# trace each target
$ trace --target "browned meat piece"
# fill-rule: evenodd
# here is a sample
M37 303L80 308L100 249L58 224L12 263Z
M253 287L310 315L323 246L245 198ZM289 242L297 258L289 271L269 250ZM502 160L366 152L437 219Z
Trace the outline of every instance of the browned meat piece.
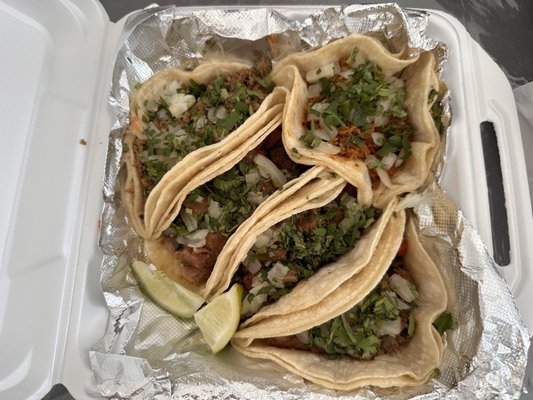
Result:
M153 122L156 127L161 130L167 130L168 128L168 121L161 120L157 118L156 117Z
M308 345L301 342L296 336L292 335L290 336L286 336L270 338L265 339L268 345L276 347L291 349L303 350L308 348Z
M282 261L286 260L287 250L285 249L279 248L281 249L274 249L269 251L265 253L260 253L256 254L258 260L262 262L271 261L275 262L276 261Z
M206 239L206 244L204 248L209 250L209 252L213 254L218 257L218 256L222 250L226 242L226 239L221 233L217 232L211 232L207 234Z
M195 103L195 107L197 112L202 114L203 113L205 112L207 108L205 103L203 101L199 101Z
M259 191L265 194L270 194L274 193L277 189L276 187L270 179L259 184L258 183L258 187Z
M213 267L216 261L217 256L207 251L200 251L204 249L195 249L188 247L183 248L174 252L175 257L182 263L182 275L188 280L196 284L199 284L206 281L211 273Z
M330 222L337 224L339 224L344 218L344 212L342 209L338 209L337 213L336 214L332 219Z
M280 169L291 170L295 164L293 162L287 154L283 146L278 146L280 147L275 147L270 150L270 158L273 163Z
M282 141L281 130L282 129L278 128L268 135L268 136L264 141L262 145L262 147L269 150L275 147L283 146L282 145Z
M386 354L394 354L399 350L400 344L397 339L399 338L395 336L395 337L387 335L387 336L383 337L381 345L381 347Z
M296 224L300 229L303 233L309 233L314 229L317 227L317 216L314 214L306 214L306 215L297 219Z
M206 245L201 248L182 247L183 248L174 252L174 256L182 263L182 275L188 280L196 284L199 284L206 281L210 275L219 254L224 246L226 239L223 235L217 232L209 232L206 237ZM165 241L165 246L168 241Z
M297 272L291 269L283 279L283 283L295 283L299 281L299 277Z
M249 292L252 288L253 278L254 280L255 275L251 273L250 273L246 275L245 275L242 280L242 283L245 289Z
M201 201L196 200L192 200L188 197L187 197L184 202L185 207L191 209L196 213L200 215L207 213L209 206L209 199L203 197Z
M317 346L313 345L306 344L300 341L294 334L290 336L279 337L269 338L265 339L266 343L271 346L290 349L303 350L310 351L314 353L324 353L324 350Z
M350 195L356 199L357 199L357 189L355 186L348 184L347 184L344 189L345 192Z
M181 116L182 121L186 124L188 124L192 122L191 116L189 111L185 111Z

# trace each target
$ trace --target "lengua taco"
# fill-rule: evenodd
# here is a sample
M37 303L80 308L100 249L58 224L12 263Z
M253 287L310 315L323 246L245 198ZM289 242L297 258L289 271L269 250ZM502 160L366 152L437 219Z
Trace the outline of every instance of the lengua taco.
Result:
M247 356L271 360L292 372L325 387L340 390L349 390L365 386L390 387L413 386L426 382L440 365L443 351L443 345L440 335L432 324L444 312L447 305L447 293L439 271L419 242L414 224L410 220L402 242L402 229L388 232L389 241L384 241L385 247L378 246L367 266L351 278L345 281L336 291L322 301L302 310L265 319L238 331L232 341L234 347Z
M184 198L182 205L178 204L180 210L159 238L145 240L145 247L149 259L159 269L172 279L201 294L219 256L224 259L231 248L225 249L226 242L248 218L252 218L246 226L261 216L265 209L276 205L309 179L308 175L303 175L307 167L294 163L286 153L281 140L281 128L278 127L262 140L258 140L250 147L235 150L224 159L226 165L220 165L215 170L218 175L206 183L200 184L197 176L183 188L193 188ZM294 179L301 181L292 188ZM275 193L283 187L285 193ZM261 204L258 213L254 213Z
M269 66L253 66L249 63L216 59L202 64L192 71L169 69L158 73L142 84L132 94L130 104L130 122L124 137L125 161L127 176L123 190L123 200L131 224L138 234L146 238L157 237L170 224L184 195L183 188L192 180L201 183L211 179L229 154L238 147L250 147L252 143L278 126L287 91L274 86L268 75Z
M308 184L284 202L272 207L264 218L258 219L230 239L227 244L232 256L216 264L206 287L206 294L209 298L221 293L233 283L241 283L244 288L242 309L243 327L263 319L297 311L319 302L332 293L345 281L362 269L368 262L386 227L402 224L401 217L394 214L395 201L391 201L384 209L362 206L356 201L357 191L336 174L326 171L326 176L313 187ZM327 190L326 183L336 186Z
M277 84L291 88L291 93L284 112L284 142L291 157L299 163L328 166L359 189L359 200L363 203L383 207L393 196L418 189L427 178L439 141L439 133L432 118L431 108L437 97L439 86L433 54L429 52L423 53L420 57L404 58L400 54L392 54L378 41L370 37L354 35L339 40L313 51L290 55L275 66L272 75Z

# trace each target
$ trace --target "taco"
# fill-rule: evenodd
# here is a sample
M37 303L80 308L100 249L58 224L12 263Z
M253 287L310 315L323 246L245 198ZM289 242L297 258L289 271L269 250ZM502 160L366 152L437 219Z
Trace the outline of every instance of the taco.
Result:
M276 84L290 88L291 93L284 110L284 142L288 152L296 162L313 165L326 165L359 189L358 195L360 203L382 207L395 196L418 189L426 180L439 143L439 134L431 113L431 108L436 99L439 89L439 80L435 71L436 66L432 53L426 52L417 57L403 58L402 53L392 54L380 42L367 36L353 35L333 42L317 50L290 55L275 65L272 76Z
M284 198L290 195L295 188L290 189L293 180L298 179L301 185L310 178L303 175L307 167L293 162L286 153L281 140L281 128L278 127L262 140L258 140L250 147L234 150L224 160L226 165L219 165L215 170L218 175L209 181L199 185L199 177L193 178L184 188L184 192L191 188L177 205L179 211L158 239L145 239L145 247L149 260L170 278L198 293L202 293L206 282L210 275L217 260L232 249L225 249L226 242L247 219L255 220L270 207L274 207ZM283 187L284 193L277 193ZM262 205L258 212L254 213Z
M233 346L246 356L271 360L292 372L310 381L328 388L340 390L349 390L366 386L389 387L414 386L426 382L440 366L443 352L443 343L440 335L432 324L445 311L447 304L447 292L438 269L419 242L414 223L409 220L403 242L401 231L395 231L385 247L377 247L368 265L357 274L347 280L333 293L322 301L300 311L265 319L238 331L232 340Z
M128 213L130 223L139 235L146 238L157 237L172 221L177 205L184 195L183 189L191 180L200 183L210 180L221 166L226 165L225 157L239 146L245 148L278 126L287 91L281 88L275 88L268 75L269 65L255 67L246 62L219 60L203 64L191 71L172 69L161 71L142 84L132 94L130 102L130 123L124 135L124 147L127 175L123 190L123 202Z
M216 264L206 286L206 297L210 298L223 292L233 283L241 283L244 288L242 309L243 327L259 320L300 310L320 301L336 290L342 283L354 275L367 264L386 227L402 225L401 217L394 214L396 200L392 201L383 209L361 206L356 200L357 190L335 174L326 171L322 176L322 182L312 182L314 186L307 184L285 201L271 207L265 217L257 219L228 241L229 256Z

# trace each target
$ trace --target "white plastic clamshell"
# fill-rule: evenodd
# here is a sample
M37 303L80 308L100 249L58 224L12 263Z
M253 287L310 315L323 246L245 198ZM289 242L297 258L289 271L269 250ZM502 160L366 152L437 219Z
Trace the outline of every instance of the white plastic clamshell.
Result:
M102 186L108 137L113 119L107 101L112 70L124 23L112 24L98 0L57 0L26 2L14 0L0 0L0 90L0 117L2 124L0 147L0 326L0 399L41 399L55 383L63 383L76 399L98 399L87 351L104 335L108 313L99 283L102 255L98 247L99 220L102 207ZM505 193L505 208L508 214L511 263L500 270L509 282L529 328L533 330L533 309L527 307L533 299L530 266L533 262L533 246L526 241L533 239L533 225L522 144L513 95L505 75L468 34L459 21L444 13L431 11L429 35L448 43L450 55L444 74L453 96L453 120L442 184L480 233L492 253L492 233L479 125L485 119L494 123L500 152ZM291 17L301 19L316 9L294 7L276 9Z

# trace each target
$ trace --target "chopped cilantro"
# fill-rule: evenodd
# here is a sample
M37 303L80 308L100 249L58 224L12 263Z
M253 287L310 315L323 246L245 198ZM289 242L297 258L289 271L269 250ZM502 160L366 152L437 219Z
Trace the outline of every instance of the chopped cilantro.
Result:
M454 319L451 313L447 312L443 312L433 323L433 325L440 335L442 335L447 331L453 328L454 324Z
M266 90L271 93L275 86L275 83L269 78L264 78L262 79L258 79L258 83Z

